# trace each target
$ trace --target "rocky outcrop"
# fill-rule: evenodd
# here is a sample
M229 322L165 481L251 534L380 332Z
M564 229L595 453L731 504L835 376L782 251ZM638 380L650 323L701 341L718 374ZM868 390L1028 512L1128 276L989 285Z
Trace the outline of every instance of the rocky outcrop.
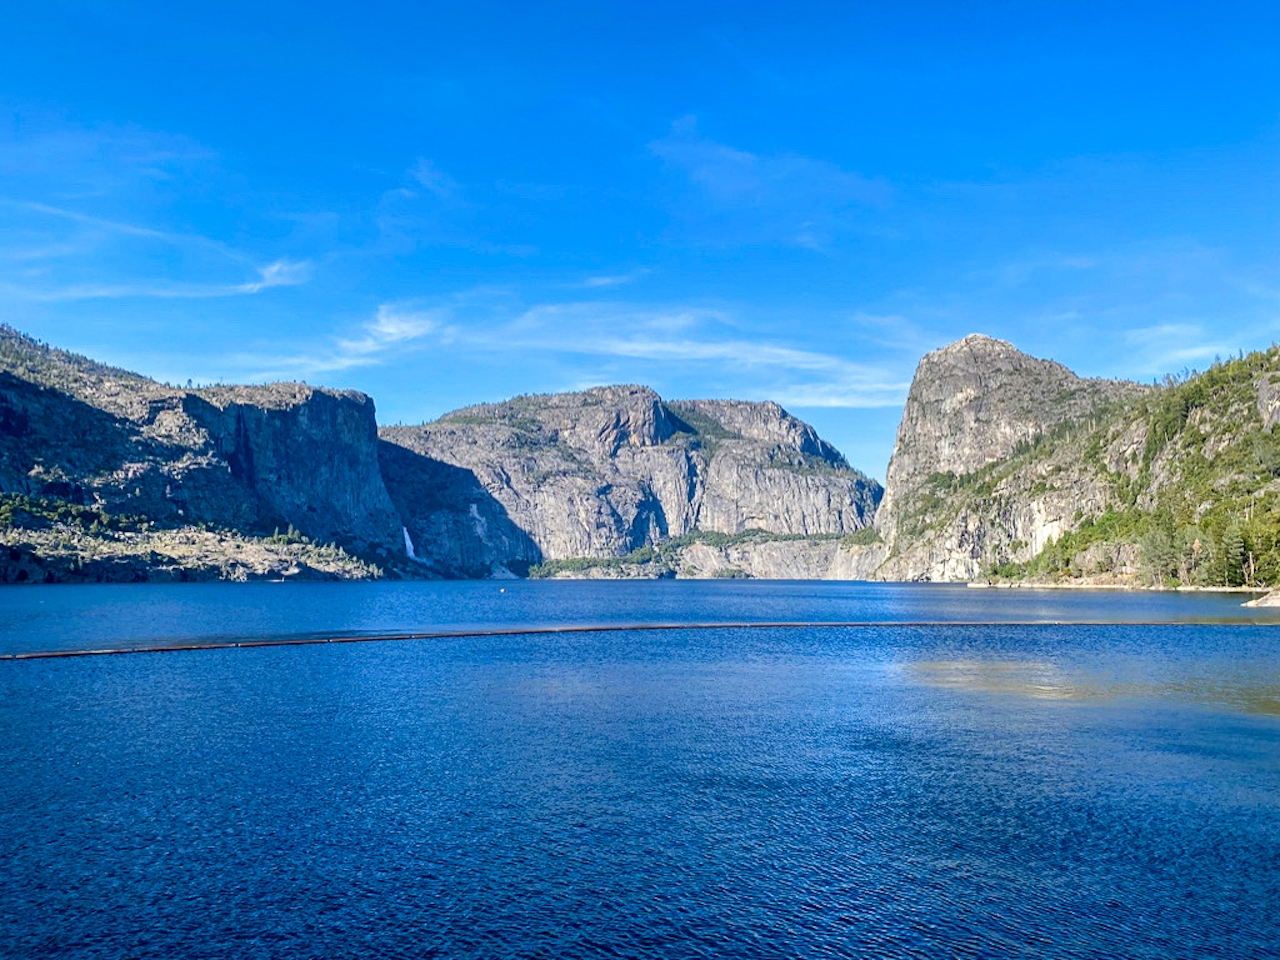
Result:
M920 362L908 394L887 474L886 492L875 522L878 531L894 546L899 534L902 503L918 499L931 479L943 474L966 476L1010 455L1016 448L1048 433L1057 425L1083 420L1113 403L1145 389L1135 384L1116 381L1081 379L1059 363L1028 356L1007 342L975 334L925 356Z
M840 452L820 438L812 426L793 417L776 403L727 400L687 400L672 402L671 408L688 423L718 426L726 435L739 437L765 445L776 454L792 451L817 458L836 467L848 467Z
M878 545L868 546L850 545L829 539L796 539L792 540L765 540L724 546L696 543L680 551L677 558L677 575L682 578L707 578L742 577L754 579L790 579L869 580L884 558L883 550Z
M1071 464L1042 460L1012 474L984 476L983 471L1009 461L1014 454L1077 428L1084 431L1118 405L1144 394L1149 389L1127 382L1081 379L1059 363L1030 357L1004 341L973 335L922 358L909 392L889 468L886 489L875 524L890 554L875 576L883 580L968 580L980 575L995 563L1029 559L1085 516L1100 512L1107 501L1109 487L1097 470L1073 472Z
M1160 387L1079 379L1059 365L1031 358L998 341L971 336L923 359L911 388L888 476L888 489L875 523L889 553L875 575L883 579L1064 581L1184 588L1263 587L1280 580L1280 346L1214 363L1206 372L1168 378Z
M854 470L810 428L774 404L716 401L664 402L653 390L638 386L620 386L464 408L423 426L382 429L384 477L419 557L438 569L454 568L471 574L566 558L614 557L697 530L735 533L755 529L785 534L847 534L869 525L881 492L878 484ZM449 477L461 496L435 497L421 483L424 469Z
M0 327L0 496L0 509L64 520L57 502L85 511L79 524L103 533L66 528L81 561L97 563L95 577L133 577L129 549L141 550L136 569L174 567L150 541L160 531L202 531L242 552L234 536L262 539L266 554L293 537L313 546L332 543L407 576L522 576L531 566L555 558L616 557L702 529L734 534L755 530L835 540L869 525L880 495L880 486L856 471L809 427L774 404L725 401L666 402L646 387L622 386L469 407L417 428L377 429L372 401L361 394L289 384L180 389L45 346ZM757 572L821 575L839 550L829 542L814 550L786 547L808 565L771 547L746 566ZM13 540L44 551L42 520ZM206 551L191 562L203 570L236 569ZM130 518L128 536L111 534L110 516ZM111 559L90 548L93 535L100 538ZM265 560L252 569L277 570Z
M316 540L352 545L362 552L384 549L394 553L401 547L400 519L382 481L374 402L358 392L321 390L301 384L275 384L262 387L224 387L202 390L185 404L193 419L207 432L214 455L225 464L233 479L252 494L257 512L257 528L289 524Z
M209 531L197 527L101 532L94 534L64 526L40 530L12 527L0 531L0 583L110 583L277 580L327 580L376 579L382 571L335 547L285 539L244 536L233 531Z
M772 534L756 531L732 536L698 532L633 552L625 557L582 558L544 563L532 571L533 576L552 578L623 579L639 578L646 579L679 578L686 579L867 580L886 557L883 544L856 542L857 537L843 538Z

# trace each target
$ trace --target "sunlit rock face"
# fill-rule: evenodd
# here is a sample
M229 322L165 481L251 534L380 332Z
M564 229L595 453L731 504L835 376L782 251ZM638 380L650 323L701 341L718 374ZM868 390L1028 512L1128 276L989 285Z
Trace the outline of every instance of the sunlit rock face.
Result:
M466 408L421 427L377 429L373 402L365 395L293 383L180 389L44 346L8 328L0 328L0 491L62 500L106 514L124 515L169 529L198 527L253 536L333 542L406 575L509 576L550 558L613 557L695 531L838 537L869 525L881 492L878 484L854 470L808 426L774 404L724 401L667 402L643 386L617 386ZM806 572L798 551L775 550L752 568L787 576ZM817 565L827 564L832 546L811 553ZM228 535L227 551L243 552L246 544Z
M982 469L1004 461L1021 448L1072 424L1084 424L1113 405L1148 389L1128 382L1082 379L1059 363L1030 357L1008 343L980 335L972 335L922 358L909 392L888 471L885 494L874 522L890 555L875 575L883 579L967 580L979 576L993 561L1030 558L1082 516L1100 512L1106 501L1105 484L1094 474L1064 475L1060 465L1044 461L1011 476L992 477L990 491L980 487ZM969 496L975 487L989 496Z
M809 427L774 404L725 401L666 402L645 386L617 386L468 407L421 426L383 428L383 471L420 558L444 568L454 564L474 575L553 559L620 556L641 547L699 530L733 533L756 529L785 534L844 535L869 525L880 495L879 484L853 469ZM423 471L449 474L464 496L436 497L420 481Z

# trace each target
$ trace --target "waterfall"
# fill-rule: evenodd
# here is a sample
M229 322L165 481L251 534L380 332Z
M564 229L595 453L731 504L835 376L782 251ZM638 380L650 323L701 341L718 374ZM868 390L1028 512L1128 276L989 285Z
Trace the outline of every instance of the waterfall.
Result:
M406 527L402 527L405 549L408 559L417 560L412 540L409 532Z

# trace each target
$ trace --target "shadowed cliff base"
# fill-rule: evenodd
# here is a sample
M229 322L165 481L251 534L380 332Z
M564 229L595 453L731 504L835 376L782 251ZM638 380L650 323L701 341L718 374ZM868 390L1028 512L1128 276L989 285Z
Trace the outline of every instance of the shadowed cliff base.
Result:
M391 498L403 522L407 552L412 549L412 561L441 576L455 578L483 578L507 575L522 576L543 558L536 544L510 519L504 506L483 487L472 471L437 460L383 439L379 444L379 461Z

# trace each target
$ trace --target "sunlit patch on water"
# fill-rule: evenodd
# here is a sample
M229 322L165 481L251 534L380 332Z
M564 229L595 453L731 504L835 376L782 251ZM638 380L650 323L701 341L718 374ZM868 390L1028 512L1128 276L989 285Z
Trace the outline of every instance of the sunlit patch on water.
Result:
M1156 699L1179 701L1250 714L1280 716L1280 678L1274 671L1268 675L1190 676L1164 680L1105 679L1080 673L1070 673L1053 663L1041 661L1003 661L968 659L943 661L925 661L909 664L907 674L916 680L934 687L979 693L1012 695L1044 700L1091 702Z
M1225 682L1217 678L1193 678L1164 685L1159 692L1163 695L1193 702L1228 708L1244 713L1280 717L1280 684L1273 676L1270 680L1263 678L1233 682Z
M1019 661L950 660L913 663L909 669L916 678L933 686L976 692L1012 694L1048 700L1102 700L1114 695L1113 691L1069 677L1053 664L1045 662Z

